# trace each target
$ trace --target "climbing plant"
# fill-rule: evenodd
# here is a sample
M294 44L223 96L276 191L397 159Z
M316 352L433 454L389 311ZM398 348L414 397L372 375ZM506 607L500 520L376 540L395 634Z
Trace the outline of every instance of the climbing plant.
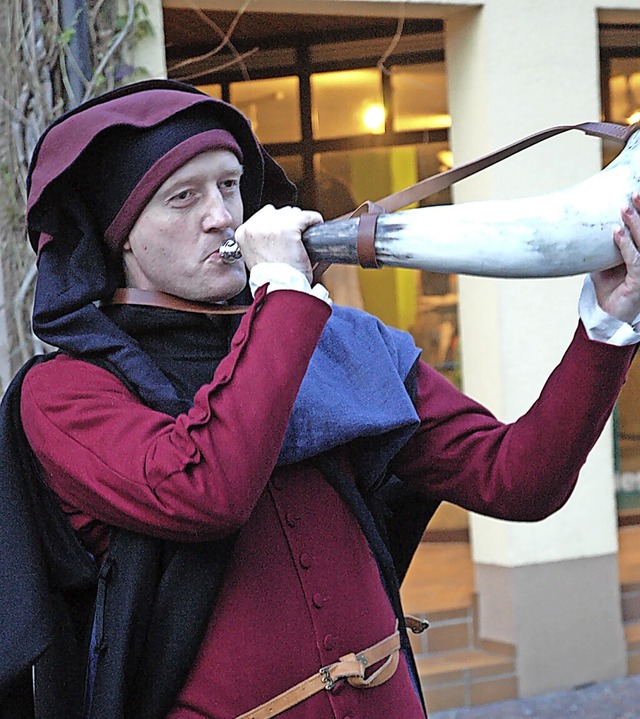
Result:
M0 128L0 390L4 389L8 378L28 358L44 348L30 330L30 317L35 275L34 256L25 238L26 179L29 161L38 138L50 122L64 111L100 93L143 77L145 72L131 63L135 44L152 32L146 6L141 0L11 0L0 8L0 81L1 85Z

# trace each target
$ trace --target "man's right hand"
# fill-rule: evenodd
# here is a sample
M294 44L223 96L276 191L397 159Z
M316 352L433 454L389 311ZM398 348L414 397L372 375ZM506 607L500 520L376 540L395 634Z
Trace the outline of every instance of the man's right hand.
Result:
M241 249L244 261L249 270L257 264L265 262L278 262L285 263L301 271L311 283L312 280L312 269L310 260L302 242L302 233L309 227L323 221L322 216L317 212L289 206L277 209L272 205L266 205L236 229L235 237Z

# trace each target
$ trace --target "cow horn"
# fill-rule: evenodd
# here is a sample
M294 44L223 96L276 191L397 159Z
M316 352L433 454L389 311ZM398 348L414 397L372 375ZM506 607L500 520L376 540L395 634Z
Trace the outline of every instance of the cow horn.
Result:
M640 131L635 131L613 162L594 176L568 189L525 199L485 201L420 208L380 215L376 227L375 254L379 265L490 277L523 278L568 276L606 269L622 263L612 237L614 227L621 224L620 211L640 185ZM358 218L325 222L310 228L303 234L303 241L312 261L341 264L358 264L357 249Z

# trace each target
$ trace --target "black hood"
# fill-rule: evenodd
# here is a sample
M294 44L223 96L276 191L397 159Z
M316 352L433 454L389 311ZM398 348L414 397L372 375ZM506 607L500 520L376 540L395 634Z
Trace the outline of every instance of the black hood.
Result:
M27 222L30 242L38 254L38 273L33 316L33 331L44 341L72 355L107 361L134 386L139 395L152 406L169 404L175 412L175 392L166 379L135 342L106 317L96 304L108 299L122 282L122 271L105 246L95 209L87 197L85 156L107 133L117 139L117 129L152 128L183 113L198 112L200 131L207 117L211 118L211 129L223 127L231 133L242 151L244 170L241 186L246 218L269 202L277 207L294 203L296 191L282 169L267 153L254 135L249 122L238 110L187 85L168 80L151 80L128 86L95 98L54 121L39 140L32 159L28 177L28 199Z

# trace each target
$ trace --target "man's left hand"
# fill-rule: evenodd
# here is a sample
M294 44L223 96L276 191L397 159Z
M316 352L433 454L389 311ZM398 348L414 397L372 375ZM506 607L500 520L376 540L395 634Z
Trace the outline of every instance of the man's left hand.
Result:
M632 323L640 313L640 240L640 194L634 192L631 204L623 209L621 214L623 225L614 230L613 238L625 263L607 270L591 273L599 306L608 314L624 322Z

